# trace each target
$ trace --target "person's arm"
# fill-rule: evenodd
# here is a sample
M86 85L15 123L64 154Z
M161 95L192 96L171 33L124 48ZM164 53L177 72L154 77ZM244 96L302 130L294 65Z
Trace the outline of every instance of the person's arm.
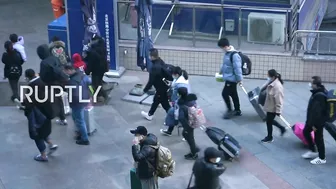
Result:
M327 107L326 97L325 96L321 94L318 94L312 98L314 98L313 100L312 111L312 116L311 120L312 124L311 126L318 127L320 127L324 125L325 123L325 119L327 115L325 115Z
M219 164L212 166L208 169L208 173L207 174L211 175L212 178L217 177L218 177L225 172L226 168L223 164Z
M154 83L155 77L157 73L157 72L156 68L153 67L151 72L149 74L149 78L147 83L143 91L146 93L151 89Z
M181 124L183 128L190 128L188 117L188 108L185 106L179 106L179 112L178 119Z
M243 78L242 73L242 60L238 53L235 53L232 57L232 61L234 74L236 78L237 83L238 82L241 82Z
M282 90L276 89L275 92L275 97L274 95L275 100L276 112L274 113L281 114L283 106L284 96L284 94Z
M46 79L48 78L49 70L50 69L49 66L48 67L45 63L41 63L40 66L40 70L39 75L42 81L46 82L50 82Z
M223 58L223 61L219 71L219 74L222 75L223 74L223 70L225 61L224 62L225 58L225 55Z
M148 148L152 148L148 146L144 146L141 150L140 148L140 151L137 145L133 145L132 148L132 153L134 161L138 162L146 159L147 158L149 153L150 153L150 149Z

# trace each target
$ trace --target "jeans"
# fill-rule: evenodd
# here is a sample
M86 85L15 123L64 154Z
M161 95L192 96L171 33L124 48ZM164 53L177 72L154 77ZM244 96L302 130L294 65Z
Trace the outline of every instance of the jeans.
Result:
M316 131L314 132L315 136L315 143L319 154L319 158L321 159L325 159L325 147L323 135L323 127L316 127ZM311 126L308 126L306 125L303 131L303 133L308 143L309 148L312 152L316 152L316 149L313 140L311 136L311 131L312 133L313 129Z
M102 87L103 83L103 78L104 74L102 74L96 75L92 74L92 86L94 89L96 91L100 85ZM106 93L103 89L103 88L101 88L98 94L98 97L104 97L105 99L107 98L107 94Z
M60 120L64 120L66 119L63 100L62 98L64 97L55 97L55 101L57 101L57 105L60 107L58 107L60 111L58 117L59 115Z
M88 141L88 136L87 129L84 116L84 107L73 107L72 110L72 117L77 129L79 132L83 141Z
M174 128L175 124L176 126L178 122L179 121L175 120L174 111L175 111L174 107L172 107L168 110L165 121L166 126L168 126L168 132L173 132Z
M271 112L267 112L266 118L267 132L268 133L267 137L271 138L273 137L272 132L273 134L273 125L279 128L282 133L285 129L285 127L283 126L275 120L276 113Z
M34 140L37 147L40 153L44 153L46 149L45 141L46 142L48 142L49 138L48 137L44 139L40 139L42 138L36 139Z
M226 81L222 92L222 96L227 107L228 111L232 111L232 107L230 98L231 96L234 106L235 110L240 111L240 104L237 89L237 83L233 82Z
M155 113L156 110L159 105L160 103L164 109L167 112L167 114L170 108L170 106L167 93L165 92L161 94L157 92L158 93L155 93L154 97L153 102L149 111L148 115L151 116Z
M12 91L12 95L11 99L13 102L16 97L18 100L19 96L19 88L18 90L19 86L18 85L19 79L9 79L8 82L9 80L9 84Z
M191 153L194 155L199 151L197 146L196 145L194 135L194 129L190 127L191 128L183 128L183 130L182 134L185 139L187 142L190 148Z

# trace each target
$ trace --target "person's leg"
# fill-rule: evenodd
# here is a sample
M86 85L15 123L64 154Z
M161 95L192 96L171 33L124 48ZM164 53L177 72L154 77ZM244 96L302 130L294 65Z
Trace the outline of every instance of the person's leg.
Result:
M13 102L15 98L19 98L18 89L18 80L16 79L12 79L8 80L9 82L9 83L12 93L11 99Z
M266 137L262 140L260 141L267 143L273 142L273 138L272 134L273 130L273 121L275 117L275 113L267 112L266 119L267 133L268 133Z
M196 154L200 151L199 150L196 145L194 137L194 130L193 128L187 129L184 128L183 131L183 136L187 142L190 148L190 153L185 155L185 158L188 159L193 160L191 159L195 159L199 156Z
M160 94L160 102L163 108L166 112L167 114L168 112L171 107L169 103L169 101L167 93L162 93L164 94Z
M52 142L49 137L48 137L44 139L47 144L48 142L49 152L48 150L48 155L50 155L54 153L58 148L58 145L52 143Z
M286 127L282 126L279 122L274 119L272 123L272 125L273 125L280 129L281 135L282 136L286 133L287 129L286 131Z
M100 96L104 98L105 100L109 97L108 96L106 92L103 88L103 80L104 74L99 74L97 77L98 86L97 87L101 86L101 88L98 94L98 96Z
M80 145L89 145L88 135L85 121L84 116L84 108L80 107L78 108L72 108L73 112L72 112L75 124L79 131L81 136L81 140L77 140L76 143Z
M239 116L243 115L242 114L241 112L239 98L237 90L237 83L231 83L231 88L230 86L231 93L231 97L234 105L235 111L234 115Z
M157 93L154 95L153 102L150 109L148 113L144 111L141 112L142 116L146 118L147 120L151 121L153 118L153 116L160 103L160 97Z
M37 147L40 153L41 154L36 155L34 158L34 160L43 162L48 161L48 158L46 154L46 147L44 139L37 138L34 140Z
M232 109L230 97L231 93L230 95L230 84L229 82L225 82L225 85L222 91L222 96L225 103L227 107L228 112L229 111L232 111Z
M311 150L302 155L303 158L308 159L314 158L318 156L318 153L316 152L316 148L312 138L311 133L313 130L311 126L307 126L307 124L303 130L303 134L308 144L309 149Z
M67 125L67 122L64 108L63 97L57 97L56 96L55 101L57 101L57 105L58 105L60 110L59 117L61 119L56 120L56 124L57 123L60 125Z
M321 128L317 128L315 132L315 142L317 147L318 153L318 158L315 159L310 162L313 164L322 164L326 163L325 151L325 147L323 133L323 127L319 127Z
M160 132L165 135L170 136L171 136L172 132L173 132L176 121L174 115L174 111L175 111L174 107L172 107L168 110L165 120L165 125L168 126L168 129L161 129Z

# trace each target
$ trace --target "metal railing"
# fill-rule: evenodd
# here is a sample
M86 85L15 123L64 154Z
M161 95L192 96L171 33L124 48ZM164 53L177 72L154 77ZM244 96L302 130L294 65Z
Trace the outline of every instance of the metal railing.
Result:
M196 9L220 10L221 14L220 29L218 32L218 39L222 37L224 32L225 25L224 20L224 8L226 9L237 10L239 15L238 24L238 50L241 46L242 42L242 25L243 19L242 15L243 11L256 11L258 12L263 11L267 11L275 13L282 13L286 15L286 22L284 30L284 34L285 38L284 47L285 51L287 51L287 46L292 44L288 42L291 42L293 38L291 30L296 30L296 28L288 28L288 27L293 27L293 24L287 22L292 22L288 19L291 13L297 13L297 7L298 6L294 5L290 8L276 8L266 7L248 6L234 5L224 4L224 0L221 1L221 4L204 3L192 2L183 2L175 1L175 2L159 0L154 0L154 4L163 5L167 5L171 6L171 7L160 28L153 41L155 43L161 33L169 18L172 17L172 20L169 31L169 36L171 36L173 32L174 26L174 17L173 13L175 9L180 8L192 8L192 29L191 33L193 46L195 47L196 41ZM133 1L122 0L118 0L118 4L131 4ZM291 49L291 46L288 48Z
M336 55L336 31L330 31L308 30L296 30L293 34L293 38L291 42L293 48L292 49L292 55L295 56L299 55L299 53L307 53L317 55Z

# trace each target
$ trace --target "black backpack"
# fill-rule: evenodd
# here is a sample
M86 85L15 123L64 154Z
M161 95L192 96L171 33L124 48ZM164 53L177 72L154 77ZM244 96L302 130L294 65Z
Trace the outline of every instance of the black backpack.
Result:
M10 64L9 71L9 77L12 78L19 78L21 75L21 70L18 65L12 64L11 66Z
M238 52L236 51L231 53L230 58L231 63L233 63L233 55L237 53L239 53L237 54L241 57L242 63L242 75L250 75L252 70L252 63L250 59L246 54L245 56L242 52Z
M163 67L163 74L165 75L163 75L165 79L170 80L168 81L173 81L172 73L174 68L176 67L170 64L164 64Z

